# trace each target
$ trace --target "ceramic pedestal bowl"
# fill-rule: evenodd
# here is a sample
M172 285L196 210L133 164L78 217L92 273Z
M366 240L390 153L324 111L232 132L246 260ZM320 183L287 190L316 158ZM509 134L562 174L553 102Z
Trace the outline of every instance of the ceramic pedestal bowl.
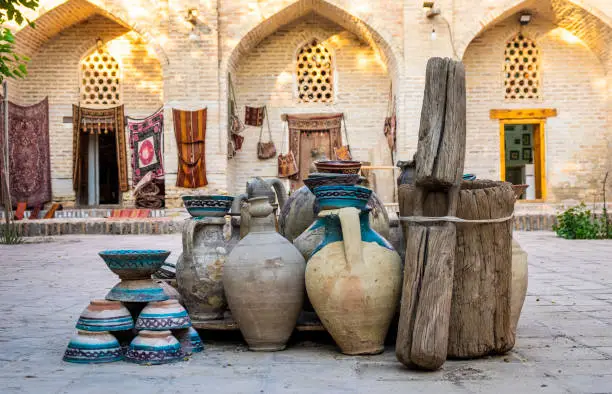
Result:
M187 329L175 330L175 336L178 340L184 353L188 354L202 352L204 349L203 343L197 331L192 327Z
M181 306L177 300L170 299L165 301L155 302L150 303L143 309L138 318L135 326L137 330L154 330L156 331L182 329L191 327L191 320L185 309Z
M126 361L141 364L147 364L156 365L169 363L179 361L185 356L177 339L172 335L170 331L152 331L144 330L138 334L131 343L126 355Z
M350 161L328 160L323 161L318 161L314 163L317 170L322 173L354 174L358 174L361 168L362 163L358 161Z
M357 174L345 174L323 173L311 173L309 177L303 180L304 183L309 190L314 193L314 188L322 186L342 185L351 186L358 184L362 178Z
M87 364L94 363L104 363L118 361L124 359L124 354L119 343L115 337L106 331L90 331L78 330L77 334L71 339L62 359L67 362Z
M365 209L372 192L370 189L359 186L352 186L334 185L332 186L321 186L314 189L314 193L321 211L322 210L338 209L348 207L354 207L361 210Z
M88 306L82 312L75 327L80 330L91 331L120 331L131 330L134 326L134 322L128 309L118 301L102 300L92 300Z
M529 186L528 184L520 184L514 185L513 183L512 188L515 194L515 198L518 199L520 198L522 194L526 191Z
M182 199L187 210L192 217L222 217L228 214L234 199L234 196L214 195L193 195L189 196L182 196Z
M171 252L166 250L127 250L108 250L100 252L99 254L105 262L111 271L118 275L123 280L148 279L160 268Z
M168 300L169 296L164 291L162 287L152 279L143 279L141 280L123 280L112 288L106 296L106 300L111 300L125 302L151 302Z

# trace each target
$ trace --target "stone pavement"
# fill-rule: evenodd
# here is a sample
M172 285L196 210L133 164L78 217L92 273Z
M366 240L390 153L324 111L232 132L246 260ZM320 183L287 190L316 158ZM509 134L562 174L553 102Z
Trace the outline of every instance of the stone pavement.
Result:
M549 232L519 232L514 235L529 254L529 290L519 327L515 350L504 356L468 361L448 361L440 371L430 373L409 371L396 361L392 346L382 355L366 357L349 357L335 352L334 344L316 337L294 343L285 351L274 353L251 353L235 338L212 340L203 332L206 350L186 362L165 366L138 366L122 362L103 365L75 365L62 362L61 358L80 312L92 298L102 298L117 279L96 254L99 250L110 248L167 248L173 251L170 260L177 258L180 251L180 235L150 236L67 236L55 238L52 242L0 247L0 393L186 393L195 392L218 393L290 393L294 392L409 393L612 393L612 241L568 241L559 239Z

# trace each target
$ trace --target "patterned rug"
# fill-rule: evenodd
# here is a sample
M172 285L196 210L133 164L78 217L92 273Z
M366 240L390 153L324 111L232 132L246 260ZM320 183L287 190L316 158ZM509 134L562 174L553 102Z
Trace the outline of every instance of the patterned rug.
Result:
M107 109L92 109L73 105L73 186L75 191L78 191L83 163L83 155L81 155L81 137L82 133L94 134L109 133L115 133L117 149L117 163L119 171L118 177L120 191L125 192L129 190L127 166L127 157L125 135L125 126L124 107L123 105Z
M32 207L51 201L52 196L51 189L50 155L49 146L49 112L48 99L46 98L40 102L31 106L22 106L9 102L8 106L9 118L9 128L10 192L13 206L16 206L17 202L27 202L27 206ZM3 121L0 121L0 141L4 138ZM0 119L4 119L4 110L3 107L0 111ZM2 160L0 160L0 171L2 168Z
M178 150L178 157L179 161L176 186L187 188L199 188L207 185L205 157L205 140L206 130L207 108L194 111L184 111L173 108L173 115L174 129Z

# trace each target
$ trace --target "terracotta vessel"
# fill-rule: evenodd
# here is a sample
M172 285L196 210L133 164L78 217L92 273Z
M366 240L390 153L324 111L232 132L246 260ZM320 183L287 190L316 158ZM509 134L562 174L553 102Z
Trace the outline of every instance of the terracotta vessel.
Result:
M516 334L516 330L526 295L528 284L528 263L527 254L513 238L512 245L512 279L510 300L511 306L511 331Z
M228 214L233 203L234 197L222 195L191 195L182 197L183 202L189 214L193 217L222 217Z
M144 279L140 280L123 280L113 287L105 297L107 300L111 300L125 302L146 302L161 301L169 299L169 297L164 291L162 287L152 279Z
M131 343L126 355L126 360L138 364L149 364L154 365L170 363L182 360L185 356L177 339L172 335L170 331L150 331L144 330L139 333Z
M250 226L250 216L248 207L246 201L253 198L260 197L267 197L272 205L275 209L275 214L268 218L277 228L278 226L276 215L277 209L282 209L287 199L287 192L283 182L279 178L264 179L260 177L255 177L248 180L246 184L246 193L238 195L235 199L230 212L236 215L240 213L240 240L248 234Z
M65 362L88 364L93 363L104 363L118 361L124 359L124 353L117 339L107 331L90 331L78 330L77 334L71 339L65 352L63 359Z
M208 217L210 218L188 219L183 231L183 256L177 261L176 272L177 285L183 301L191 317L196 320L209 320L222 319L227 307L223 284L223 272L226 261L229 254L238 241L237 237L228 239L224 235L223 228L226 223L224 218Z
M249 200L251 219L251 230L247 236L241 240L231 253L225 267L223 280L230 309L250 349L256 351L275 351L284 349L297 321L304 298L304 277L305 261L297 249L277 232L268 219L274 210L265 196Z
M100 300L92 300L88 306L82 312L75 327L80 330L91 331L120 331L131 330L134 326L134 322L128 309L118 301Z
M119 276L123 280L128 280L149 279L163 264L171 252L164 250L108 250L100 252L99 254L105 262L110 270Z
M322 160L314 163L318 171L324 173L354 174L358 174L361 168L362 163L358 161L352 161L330 160Z
M191 327L191 320L185 309L175 300L169 300L149 303L141 312L136 321L135 328L138 330L151 330L160 331L167 330L182 329Z
M338 210L324 211L319 214L325 219L325 238L312 254L306 269L306 286L309 299L327 331L331 334L343 353L351 355L368 354L376 354L382 352L386 335L397 308L401 290L401 264L400 257L386 240L370 228L366 215L360 215L360 211L352 206Z

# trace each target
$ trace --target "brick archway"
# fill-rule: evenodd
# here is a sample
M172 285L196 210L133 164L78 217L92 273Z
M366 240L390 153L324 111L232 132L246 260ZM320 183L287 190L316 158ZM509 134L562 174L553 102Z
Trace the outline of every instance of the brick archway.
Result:
M608 54L607 44L612 38L612 19L601 11L591 6L584 0L549 0L555 20L552 22L565 29L586 43L598 56L604 64L612 54ZM528 0L507 0L502 2L481 18L472 20L462 32L457 47L458 56L463 58L468 47L475 38L488 28L522 10L527 9L532 1Z
M66 28L84 21L95 14L99 14L128 28L138 34L153 50L162 66L168 64L168 58L163 48L154 38L156 34L136 19L129 16L129 12L124 5L119 6L113 2L98 0L67 0L42 13L33 20L36 24L35 29L25 25L16 33L16 43L15 48L17 52L31 57L47 40L56 35ZM140 2L152 3L148 0L141 0Z

